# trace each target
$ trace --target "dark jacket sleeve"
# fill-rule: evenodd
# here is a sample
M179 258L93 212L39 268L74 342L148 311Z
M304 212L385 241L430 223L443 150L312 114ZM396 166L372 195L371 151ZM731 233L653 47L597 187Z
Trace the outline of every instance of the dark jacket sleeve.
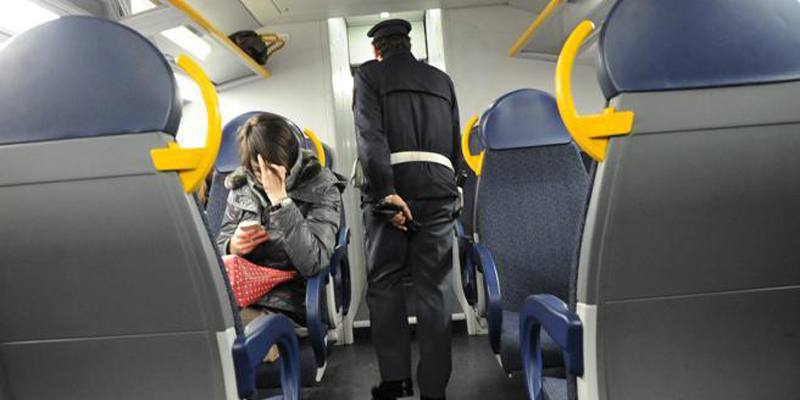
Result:
M386 135L383 129L383 119L381 98L376 83L372 82L362 67L356 71L354 79L354 114L358 152L358 157L368 181L369 186L377 198L382 198L390 194L396 193L392 168L390 162L390 151Z
M305 218L294 202L271 213L268 227L271 237L276 238L288 256L294 268L304 277L311 277L328 265L334 250L340 220L341 198L339 189L334 186L330 186L325 191L323 201L312 204Z
M463 167L462 163L461 146L461 132L459 110L458 104L452 79L449 83L450 85L452 96L452 100L451 117L452 121L453 153L450 160L453 162L454 171L459 174Z

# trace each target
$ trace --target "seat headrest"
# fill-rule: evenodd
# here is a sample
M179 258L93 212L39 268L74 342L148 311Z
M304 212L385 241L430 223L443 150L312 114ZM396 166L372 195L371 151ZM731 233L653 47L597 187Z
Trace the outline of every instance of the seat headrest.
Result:
M327 168L332 169L333 169L333 155L331 147L327 144L323 142L322 144L324 153L325 153L325 163Z
M598 77L605 95L609 99L623 92L639 92L734 86L800 80L800 5L797 0L776 0L764 1L742 0L690 0L674 1L652 0L618 0L611 10L603 26L599 40L600 62Z
M469 149L472 154L478 154L485 149L481 139L482 135L481 131L482 131L480 124L476 124L472 129L469 138L469 144L468 142Z
M238 134L239 130L243 124L253 117L262 115L268 118L273 118L285 120L292 128L293 133L301 148L308 148L306 141L301 129L292 121L280 115L272 113L259 111L252 111L239 115L230 121L223 126L222 141L215 165L215 171L226 173L233 171L240 166L241 162L239 154Z
M237 136L240 127L248 120L252 117L262 113L254 111L242 114L236 117L224 125L219 153L215 165L215 170L219 172L227 173L235 170L240 165L239 148Z
M572 139L564 125L556 105L555 97L543 91L532 89L520 89L504 95L494 102L482 116L480 123L483 145L490 150L501 150L536 147L570 143Z
M181 116L181 104L173 71L159 50L144 37L128 27L105 19L81 16L71 16L60 18L33 28L12 38L0 52L0 105L0 144L18 143L160 131L174 135L177 131Z
M307 150L310 150L316 154L316 149L314 144L312 140L306 136L304 135L302 139L301 146L303 148Z

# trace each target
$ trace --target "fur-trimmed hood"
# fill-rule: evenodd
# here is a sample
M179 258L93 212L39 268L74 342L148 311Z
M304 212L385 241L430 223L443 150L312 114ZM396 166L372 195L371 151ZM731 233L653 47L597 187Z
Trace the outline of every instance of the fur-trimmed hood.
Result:
M314 153L306 149L301 149L298 158L290 170L287 180L287 194L294 200L315 203L321 202L327 189L332 185L337 187L341 193L347 184L344 178L321 166ZM240 193L244 191L251 192L260 198L262 207L266 205L266 199L260 194L263 190L261 184L251 172L243 167L239 167L225 178L225 187L231 191Z

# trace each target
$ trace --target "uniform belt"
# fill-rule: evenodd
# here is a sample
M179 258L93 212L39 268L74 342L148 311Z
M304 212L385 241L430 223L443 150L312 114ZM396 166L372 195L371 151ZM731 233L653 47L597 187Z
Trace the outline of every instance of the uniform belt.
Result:
M441 165L455 172L454 168L450 159L442 154L432 152L416 151L405 151L401 152L391 153L390 158L390 164L393 165L416 162L427 162Z

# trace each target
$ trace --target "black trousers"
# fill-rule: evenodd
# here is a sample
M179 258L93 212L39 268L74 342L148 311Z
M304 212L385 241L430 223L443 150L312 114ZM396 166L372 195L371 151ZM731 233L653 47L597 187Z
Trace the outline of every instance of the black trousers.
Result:
M385 217L372 215L373 205L368 204L364 206L368 276L367 302L370 313L372 339L377 355L382 381L393 381L411 378L411 361L410 336L405 305L404 277L410 273L416 290L417 333L420 355L417 378L422 396L435 398L444 397L452 368L451 353L451 306L448 293L451 288L452 254L455 201L451 199L407 201L415 220L421 224L421 228L414 232L403 232L395 228Z

